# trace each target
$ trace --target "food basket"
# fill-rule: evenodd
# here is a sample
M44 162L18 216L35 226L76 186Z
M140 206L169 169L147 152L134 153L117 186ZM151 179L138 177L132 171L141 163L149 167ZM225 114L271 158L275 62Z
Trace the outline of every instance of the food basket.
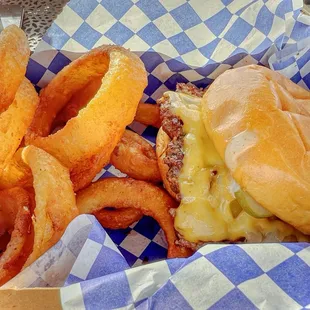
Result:
M158 223L148 216L126 229L118 230L103 229L92 215L80 215L68 227L61 240L34 263L6 284L1 291L3 302L19 303L12 296L29 288L36 290L41 289L39 294L46 294L49 305L66 309L255 309L302 309L310 306L310 248L308 243L256 244L208 244L201 248L191 257L166 260L167 247L164 235ZM148 85L144 91L143 102L154 103L167 90L174 90L177 83L191 82L199 87L206 87L225 70L250 64L260 64L280 72L305 89L310 89L310 17L301 11L303 4L300 0L207 1L197 0L183 1L113 0L71 0L55 20L32 55L27 70L27 76L39 91L65 66L85 52L103 44L117 44L129 49L139 55L148 73ZM157 129L134 122L129 127L154 145L156 139ZM109 164L94 179L125 175Z

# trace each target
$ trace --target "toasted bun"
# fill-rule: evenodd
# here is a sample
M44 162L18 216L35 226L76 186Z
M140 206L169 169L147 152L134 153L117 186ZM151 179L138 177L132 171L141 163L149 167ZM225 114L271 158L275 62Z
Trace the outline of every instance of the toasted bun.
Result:
M261 66L251 65L227 71L215 80L203 97L202 106L203 118L208 134L212 139L217 150L231 172L237 183L259 203L278 217L306 234L310 234L310 93L279 74Z
M168 145L171 140L169 137L162 128L163 127L160 127L156 139L156 154L158 159L158 163L159 169L165 188L169 193L169 194L178 201L177 196L175 192L171 189L170 183L167 179L167 174L169 169L168 165L164 163L164 159L166 156L166 152Z

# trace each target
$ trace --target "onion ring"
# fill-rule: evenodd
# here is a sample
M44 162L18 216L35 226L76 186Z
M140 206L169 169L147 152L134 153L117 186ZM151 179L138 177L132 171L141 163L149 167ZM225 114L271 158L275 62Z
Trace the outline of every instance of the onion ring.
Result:
M52 128L63 127L67 122L67 121L76 116L77 116L80 110L87 105L87 104L93 97L97 92L100 87L101 83L101 79L96 79L90 82L89 82L87 86L79 91L75 94L73 96L65 107L58 113L53 122ZM143 124L147 126L152 126L158 128L161 126L160 116L159 109L158 105L154 104L144 103L140 102L138 106L134 120Z
M21 187L25 188L32 187L33 180L31 171L29 167L24 163L21 157L22 152L24 148L19 148L14 155L8 164L3 168L0 180L0 189L6 189L14 187Z
M56 116L53 122L52 129L59 127L63 127L70 119L77 116L80 110L85 107L96 94L100 88L101 84L102 77L95 79L91 81L82 89L76 92L65 106Z
M18 148L33 118L39 99L37 94L32 84L25 78L24 78L17 92L13 102L0 116L0 139L1 143L0 148L0 168L2 169L11 159Z
M32 144L43 149L55 157L76 176L81 176L89 170L90 165L98 162L97 173L109 161L111 154L121 137L127 125L132 122L140 99L147 84L146 72L142 61L134 54L121 47L113 46L103 46L93 50L76 60L60 71L40 94L40 102L35 114L33 121L29 128L25 138L26 144ZM49 135L53 121L57 113L61 111L75 93L82 89L90 82L103 76L100 88L95 96L79 113L76 117L70 119L63 128L53 134Z
M3 30L0 35L0 74L1 78L0 83L0 113L6 110L12 103L15 97L15 95L24 78L30 54L30 50L27 38L25 34L21 29L14 25L10 25Z
M68 225L78 214L72 185L70 178L68 169L62 166L54 157L42 150L34 146L27 146L22 153L22 157L26 164L29 165L33 175L33 185L35 192L35 196L36 206L34 212L34 219L33 223L34 231L34 239L33 250L25 263L24 268L28 266L44 253L51 247L58 242Z
M114 150L112 154L110 159L110 163L114 165L118 169L122 172L133 178L140 180L155 182L161 182L161 177L158 166L157 159L155 151L150 144L146 141L138 134L128 130L126 130L123 135L120 141Z
M158 166L156 154L151 145L140 136L132 131L126 130L111 155L110 162L118 169L122 172L135 179L148 181L156 183L161 181L161 177ZM89 185L96 175L104 166L106 164L105 160L99 154L90 159L91 164L89 164L84 168L85 173L81 173L82 168L81 166L78 174L76 175L73 171L71 174L71 179L74 185L74 190L77 191ZM61 125L61 119L58 119L56 124ZM67 110L68 114L65 114L68 116L70 112ZM73 107L70 111L74 111Z
M13 221L12 228L11 238L6 247L5 251L0 257L0 286L2 285L19 273L32 250L33 240L33 235L31 221L31 200L30 200L27 192L21 188L13 188L15 189L4 190L0 192L0 199L1 211L7 211L6 216L6 220ZM3 212L0 217L4 215Z
M104 208L113 206L115 208L136 208L145 215L153 217L158 222L165 234L168 245L168 257L186 257L192 254L190 250L174 244L178 240L174 228L174 222L173 218L169 212L169 208L176 208L177 204L164 190L150 183L127 178L106 178L93 183L87 188L77 193L77 206L81 214L86 213L94 213Z
M14 226L14 223L18 212L21 207L30 205L29 202L30 201L28 193L22 188L17 187L0 191L0 217L2 220L2 227L5 230L10 232Z
M148 126L152 126L158 128L161 126L160 115L160 113L158 105L154 104L144 103L139 103L135 117L135 121L136 121Z
M94 213L94 214L96 218L104 228L115 229L124 229L128 227L135 222L140 220L141 219L143 215L139 210L132 208L125 208L121 209L115 209L111 210L107 209L102 209Z
M72 118L77 116L81 108L85 107L93 97L94 97L101 85L102 77L91 80L85 87L86 88L81 89L75 93L63 109L59 112L54 120L52 127L53 130L58 129L62 127ZM84 166L80 165L79 170L77 171L71 171L71 180L74 187L74 191L77 191L89 185L94 178L101 169L107 164L105 156L105 152L104 149L101 153L93 156L89 160Z
M20 209L16 218L16 222L12 233L10 242L9 242L5 251L0 258L0 286L12 278L19 273L32 249L31 234L31 214L28 207L24 206L20 208Z

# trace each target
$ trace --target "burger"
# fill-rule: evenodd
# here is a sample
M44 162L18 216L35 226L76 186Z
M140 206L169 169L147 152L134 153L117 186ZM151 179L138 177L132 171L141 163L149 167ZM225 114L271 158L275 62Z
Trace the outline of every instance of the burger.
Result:
M176 91L167 91L158 101L162 125L157 136L156 149L160 170L166 190L181 204L173 213L175 228L180 238L179 244L195 249L208 242L267 242L308 241L310 233L310 93L280 74L258 65L251 65L225 71L205 91L190 84L179 84Z

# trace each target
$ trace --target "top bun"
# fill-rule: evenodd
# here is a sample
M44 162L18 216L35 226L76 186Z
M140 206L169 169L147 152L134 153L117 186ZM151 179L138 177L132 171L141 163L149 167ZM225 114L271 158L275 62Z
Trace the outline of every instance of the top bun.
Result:
M253 65L226 71L216 79L205 94L202 101L202 110L204 123L208 134L212 139L217 150L241 188L247 192L260 204L278 217L306 234L310 234L310 93L283 76L264 67Z

